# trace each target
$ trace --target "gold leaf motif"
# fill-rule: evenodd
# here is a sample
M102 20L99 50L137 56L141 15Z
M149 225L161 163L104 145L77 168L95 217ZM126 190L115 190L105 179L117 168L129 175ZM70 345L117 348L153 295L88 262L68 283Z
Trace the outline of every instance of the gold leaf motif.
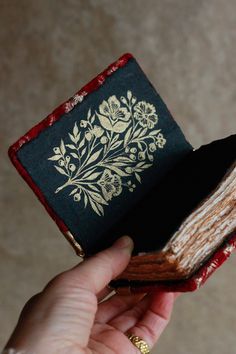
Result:
M58 172L64 175L67 175L65 171L61 168L55 165L54 166L57 170Z
M75 158L75 159L79 159L78 155L75 153L71 153L69 154Z
M68 147L73 150L76 150L76 146L75 146L71 144L66 144L66 147Z
M76 137L77 136L79 131L78 128L77 123L75 123L73 130L73 135Z
M53 148L54 155L47 159L59 165L54 165L59 174L64 176L64 183L55 190L55 194L68 187L75 187L69 194L74 202L82 204L85 209L89 207L99 216L104 216L104 207L111 203L114 198L122 194L123 189L126 188L131 192L135 191L136 183L141 184L140 173L153 165L155 150L164 148L166 140L160 129L155 128L159 119L154 104L142 100L138 100L129 89L125 96L119 98L115 95L110 96L99 105L97 111L92 112L90 107L87 113L87 118L80 119L79 124L75 121L72 132L68 132L68 141L60 140L59 145Z
M78 190L78 188L76 188L72 190L69 195L71 195L75 194Z
M95 167L94 169L90 170L84 174L83 174L82 178L84 179L91 174L97 169Z
M129 101L130 100L132 96L131 90L130 92L128 89L127 93L127 97Z
M55 155L49 158L48 159L48 160L55 161L59 160L61 157L60 155Z
M110 164L109 169L112 170L118 174L119 176L124 177L130 175L126 173L121 169L113 165L111 165Z
M88 198L86 194L84 196L84 207L86 208L88 202Z
M101 173L102 172L98 172L96 173L90 174L87 178L86 176L86 180L93 180L97 178Z
M100 207L100 211L98 207L99 204L95 203L92 199L90 199L90 203L92 208L95 212L96 213L100 216L101 214L101 209ZM103 208L102 209L103 211Z
M95 191L99 192L99 189L93 185L91 184L90 183L89 188L90 188Z
M63 140L61 140L61 142L60 149L63 155L64 155L66 151L65 146Z
M126 145L127 144L130 137L132 131L132 127L128 129L125 135L124 140L124 145Z
M96 152L91 156L87 162L87 166L88 165L93 162L96 161L100 154L102 150L101 148L100 150Z
M85 142L85 138L83 138L80 143L78 147L78 149L82 148L83 147Z
M135 173L135 175L136 179L140 182L138 183L141 183L141 177L137 174L139 173Z
M72 142L76 143L76 140L74 136L73 135L69 133L69 136Z
M98 203L105 204L103 205L108 205L108 204L105 199L101 196L102 195L95 192L90 192L90 197L91 195L92 199Z
M113 150L120 146L122 143L122 141L118 141L116 142L111 146L111 150Z

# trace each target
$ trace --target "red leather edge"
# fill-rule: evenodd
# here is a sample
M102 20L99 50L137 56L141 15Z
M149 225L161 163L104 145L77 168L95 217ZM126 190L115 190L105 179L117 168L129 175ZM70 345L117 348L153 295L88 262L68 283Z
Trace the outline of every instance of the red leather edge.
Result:
M54 211L48 204L42 192L34 182L31 177L27 171L21 163L17 156L17 151L25 144L36 138L41 132L54 124L63 114L67 113L73 109L76 105L83 101L84 97L90 93L96 90L105 82L106 78L110 76L117 70L125 65L133 57L131 53L127 53L122 55L118 60L111 64L102 72L98 75L92 80L66 101L60 105L50 114L44 119L36 125L29 130L26 134L19 139L12 145L9 147L8 154L13 164L23 178L36 195L37 197L44 206L49 214L56 223L61 231L64 233L69 231L67 226L65 224L57 215Z
M174 292L187 292L196 290L205 283L207 279L211 276L213 272L225 262L236 248L236 234L234 234L227 243L220 247L216 251L212 256L206 263L206 264L199 269L191 278L181 281L175 283L157 284L134 288L135 287L129 287L129 293L146 293L157 289L165 291Z

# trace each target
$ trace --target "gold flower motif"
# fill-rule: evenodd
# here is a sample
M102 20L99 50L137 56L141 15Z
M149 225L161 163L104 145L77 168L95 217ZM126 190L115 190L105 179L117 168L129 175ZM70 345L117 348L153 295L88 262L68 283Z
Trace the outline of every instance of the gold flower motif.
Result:
M121 107L120 101L117 99L115 95L109 97L108 101L103 101L101 105L99 105L99 110L100 114L98 114L98 117L103 128L118 133L124 132L127 128L130 123L130 120L131 114L126 107Z
M106 169L103 173L100 180L99 179L98 184L102 187L103 193L104 196L106 201L111 200L113 196L118 196L122 191L121 180L120 176L116 175L117 174L112 174L110 170Z
M129 89L126 96L122 96L118 99L114 94L99 105L98 112L89 109L86 117L79 122L75 122L72 131L68 133L68 137L60 141L59 145L53 148L54 155L47 159L53 162L56 170L64 180L63 184L56 188L55 195L67 187L71 188L69 194L75 202L84 205L84 208L90 207L99 216L104 216L104 209L112 199L121 194L124 188L134 193L137 183L143 183L140 174L153 164L155 150L164 148L166 140L161 131L155 127L158 117L154 105L145 101L139 101Z
M158 120L158 116L157 116L155 107L151 104L144 101L139 101L134 107L134 112L135 110L134 116L139 122L142 127L152 129L157 122Z
M96 125L95 125L93 129L90 130L91 133L95 136L99 138L100 137L103 135L104 130L100 127Z
M162 133L159 133L155 140L156 140L156 144L159 148L163 148L166 142L166 139L164 138Z

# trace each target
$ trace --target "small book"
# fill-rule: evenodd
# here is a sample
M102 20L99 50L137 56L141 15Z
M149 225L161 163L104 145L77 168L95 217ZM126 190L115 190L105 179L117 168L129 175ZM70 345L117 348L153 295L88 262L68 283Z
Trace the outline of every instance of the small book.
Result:
M110 246L115 240L123 235L130 235L134 242L134 248L130 262L124 272L108 284L120 293L148 292L156 288L171 291L191 291L197 289L229 256L236 246L236 133L194 149L188 141L161 98L131 54L125 54L101 73L29 131L9 148L9 156L18 171L32 189L79 256L86 258Z

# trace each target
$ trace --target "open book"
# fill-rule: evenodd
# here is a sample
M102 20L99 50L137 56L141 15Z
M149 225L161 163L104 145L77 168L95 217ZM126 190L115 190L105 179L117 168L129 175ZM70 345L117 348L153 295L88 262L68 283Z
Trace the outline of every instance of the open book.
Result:
M132 257L131 261L126 270L111 285L115 287L129 285L143 285L144 280L146 285L150 285L154 282L165 282L170 285L173 280L178 284L178 280L188 279L202 267L222 245L227 247L229 241L236 232L236 163L235 159L236 145L236 135L232 135L224 139L215 141L190 153L172 170L162 180L139 205L121 222L123 228L133 235L129 225L135 225L135 230L140 236L145 235L143 246L143 251ZM217 261L211 263L208 271L217 266ZM149 226L145 228L143 220L148 220Z
M200 286L209 276L231 253L236 245L236 135L231 135L194 149L188 141L168 110L165 104L131 54L125 54L34 127L9 148L9 155L16 168L32 189L79 256L86 258L111 245L116 239L124 234L130 235L134 241L134 249L130 263L123 273L108 285L120 292L147 292L157 287L172 291L190 291Z

